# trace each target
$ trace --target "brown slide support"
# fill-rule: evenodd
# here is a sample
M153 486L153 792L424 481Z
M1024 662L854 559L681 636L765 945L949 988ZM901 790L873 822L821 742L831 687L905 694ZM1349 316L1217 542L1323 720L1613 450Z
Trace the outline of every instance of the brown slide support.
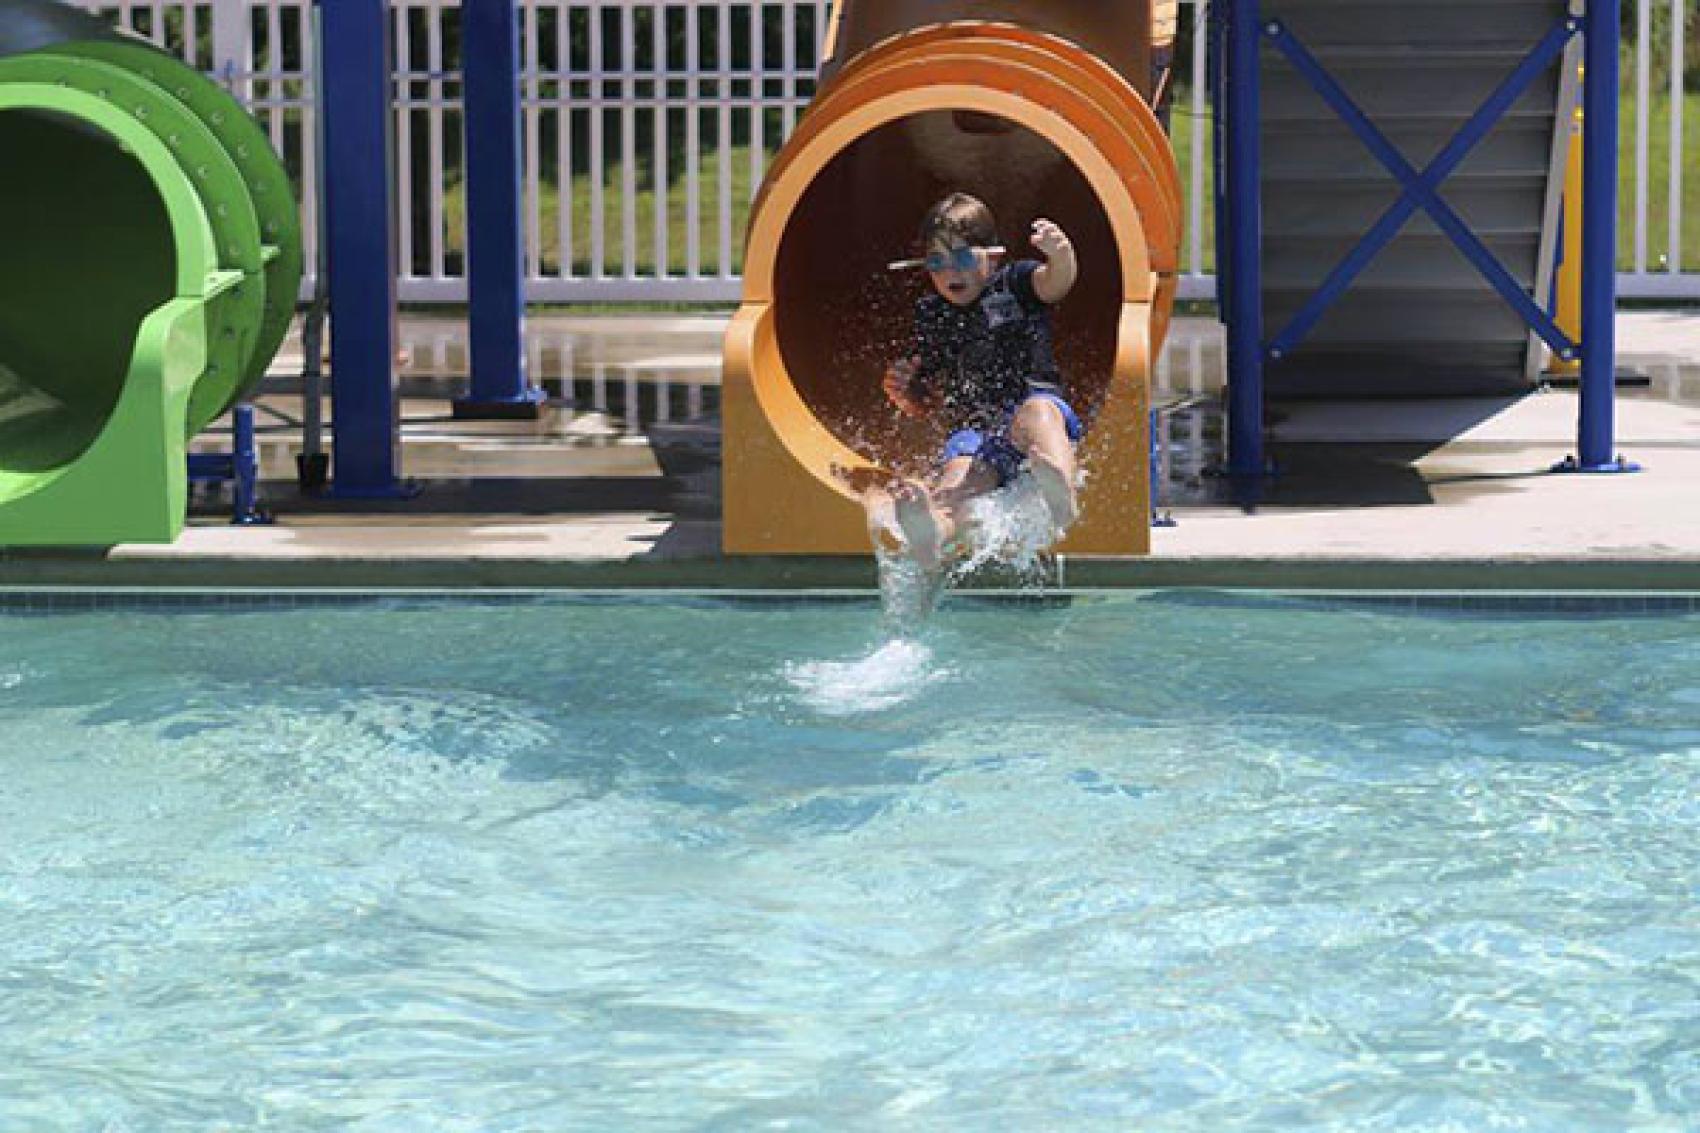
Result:
M919 474L929 468L944 439L936 427L900 417L884 398L880 378L887 364L908 352L913 306L928 285L923 272L892 273L887 262L914 254L915 228L927 206L950 191L968 191L991 205L1012 256L1033 256L1026 234L1035 217L1053 218L1074 240L1081 269L1076 287L1056 312L1057 354L1073 400L1085 419L1083 515L1060 548L1068 553L1125 554L1149 550L1148 382L1172 307L1184 204L1169 140L1147 104L1160 79L1153 65L1153 4L1145 0L839 0L829 32L823 87L769 172L751 216L742 301L725 343L724 549L729 553L866 553L870 542L859 503L829 472L835 466Z

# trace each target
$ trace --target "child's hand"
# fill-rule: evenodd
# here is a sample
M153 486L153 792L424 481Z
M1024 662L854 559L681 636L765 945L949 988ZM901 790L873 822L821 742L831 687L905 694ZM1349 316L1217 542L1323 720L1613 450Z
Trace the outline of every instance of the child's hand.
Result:
M910 357L896 361L886 370L881 384L888 400L906 416L919 416L925 413L929 406L914 395L914 381L919 365L919 358Z
M1034 271L1032 278L1034 292L1041 301L1051 304L1060 302L1072 288L1078 272L1074 248L1067 234L1050 219L1038 218L1032 224L1031 243L1045 259L1045 263Z
M1048 219L1040 218L1033 222L1031 240L1032 244L1048 262L1063 258L1073 261L1073 246L1067 234L1057 225Z

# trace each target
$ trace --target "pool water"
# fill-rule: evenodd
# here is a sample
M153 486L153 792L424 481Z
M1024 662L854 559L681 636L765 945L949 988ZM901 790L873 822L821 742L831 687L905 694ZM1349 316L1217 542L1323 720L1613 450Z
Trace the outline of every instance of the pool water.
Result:
M0 620L0 1128L478 1130L1199 1129L1680 1130L1700 1120L1700 617L1504 617L1335 607L1295 601L1139 595L1020 605L950 599L913 639L887 640L875 606L861 602L601 601L196 613L94 612Z

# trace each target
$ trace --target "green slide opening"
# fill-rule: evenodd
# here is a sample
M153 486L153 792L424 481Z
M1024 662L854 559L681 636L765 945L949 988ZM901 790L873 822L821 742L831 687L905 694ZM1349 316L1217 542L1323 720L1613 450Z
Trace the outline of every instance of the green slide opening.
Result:
M0 179L0 247L5 247L6 272L0 273L0 503L32 487L39 473L54 471L79 457L102 431L122 391L141 320L173 296L176 267L174 240L165 206L146 170L109 135L77 119L47 111L0 111L0 147L12 168L29 173Z
M185 522L187 440L256 387L292 319L302 266L299 219L288 176L256 123L216 84L170 56L51 0L0 0L0 148L7 170L0 182L0 546L173 540Z

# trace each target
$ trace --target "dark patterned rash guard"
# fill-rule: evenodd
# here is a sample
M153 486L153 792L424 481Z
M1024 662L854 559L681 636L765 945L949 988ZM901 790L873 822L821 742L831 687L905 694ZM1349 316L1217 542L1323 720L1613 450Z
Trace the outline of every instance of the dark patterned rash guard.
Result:
M982 295L971 306L959 306L934 292L917 301L915 313L916 353L920 360L912 391L923 399L937 396L950 429L983 428L1036 392L1064 395L1054 355L1050 308L1035 293L1031 278L1040 265L1037 261L1022 261L1004 266L992 275Z

